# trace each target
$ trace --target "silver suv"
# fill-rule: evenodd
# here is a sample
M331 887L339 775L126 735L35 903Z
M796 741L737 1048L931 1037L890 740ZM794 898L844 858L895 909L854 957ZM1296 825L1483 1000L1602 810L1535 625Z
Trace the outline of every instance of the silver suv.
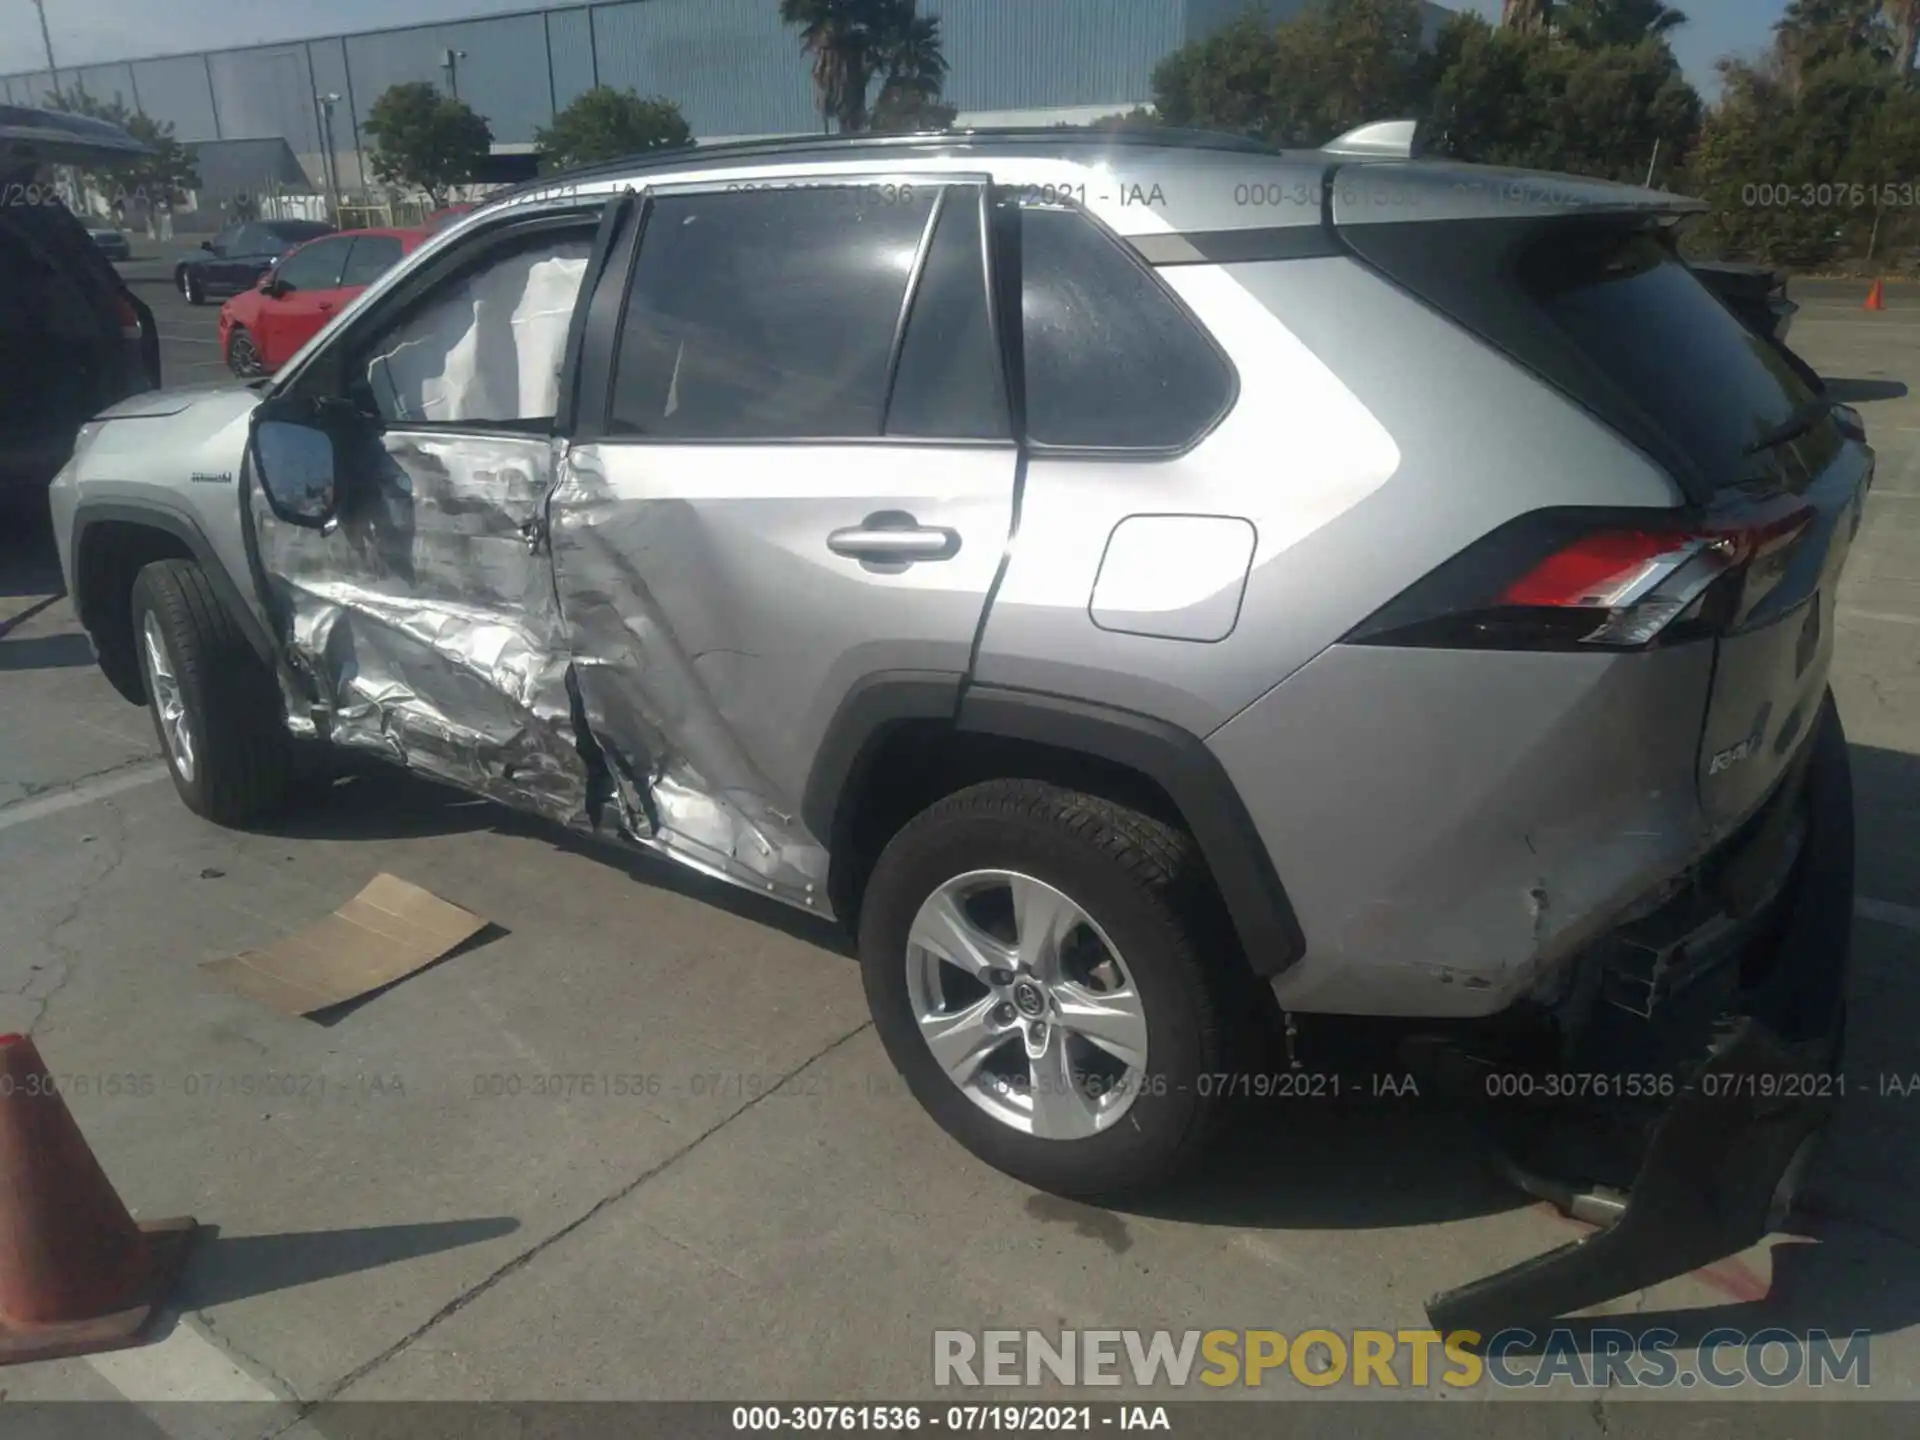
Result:
M64 566L107 675L151 708L182 798L198 815L240 824L283 799L299 737L381 757L581 831L611 835L853 928L878 1034L925 1109L974 1154L1042 1188L1098 1196L1163 1180L1199 1156L1233 1094L1326 1095L1295 1045L1318 1013L1410 1018L1435 1073L1482 1075L1656 1075L1627 1098L1672 1100L1676 1073L1825 1064L1835 1044L1852 858L1846 754L1826 687L1834 591L1874 463L1856 422L1702 287L1673 249L1693 202L1648 190L1415 159L1405 127L1382 125L1301 154L1213 136L1042 131L757 143L619 163L506 195L446 229L366 292L269 382L147 396L106 412L53 488ZM1709 1204L1685 1246L1737 1241L1819 1121L1813 1106L1743 1121L1669 1106L1647 1154L1699 1166L1703 1131L1759 1208ZM1539 1305L1632 1277L1649 1244L1639 1223L1519 1279ZM1726 1159L1725 1137L1757 1136L1755 1161Z

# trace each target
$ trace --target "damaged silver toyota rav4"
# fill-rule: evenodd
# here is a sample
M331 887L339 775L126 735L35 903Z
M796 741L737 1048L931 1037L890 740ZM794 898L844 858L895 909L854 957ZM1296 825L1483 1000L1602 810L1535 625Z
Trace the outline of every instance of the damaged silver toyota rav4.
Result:
M1827 686L1834 592L1874 465L1856 418L1704 289L1674 249L1693 202L1651 191L1415 158L1408 126L1385 124L1304 153L1182 133L994 132L755 143L612 164L497 198L375 283L270 382L140 396L95 420L52 490L67 579L108 677L152 709L181 797L200 816L240 824L282 800L301 738L377 756L579 830L617 838L853 928L878 1034L924 1108L974 1154L1042 1188L1097 1196L1166 1179L1200 1155L1231 1093L1268 1090L1244 1046L1337 1014L1413 1020L1404 1051L1467 1097L1571 1095L1634 1140L1623 1172L1595 1145L1543 1176L1518 1123L1504 1127L1510 1174L1612 1224L1592 1239L1435 1301L1447 1323L1584 1306L1757 1237L1809 1149L1838 1037L1853 853L1847 755Z

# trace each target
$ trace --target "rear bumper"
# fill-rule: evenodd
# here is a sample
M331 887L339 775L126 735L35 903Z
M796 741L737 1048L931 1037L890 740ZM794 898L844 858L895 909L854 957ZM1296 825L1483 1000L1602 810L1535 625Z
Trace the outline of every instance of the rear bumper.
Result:
M1506 1326L1539 1322L1647 1287L1751 1246L1780 1221L1818 1130L1831 1115L1836 1087L1830 1081L1843 1025L1845 977L1850 946L1854 866L1853 808L1848 752L1836 709L1828 696L1809 757L1807 839L1785 909L1773 964L1745 996L1739 1016L1654 1127L1625 1205L1611 1225L1579 1241L1434 1297L1426 1308L1435 1328L1490 1333Z

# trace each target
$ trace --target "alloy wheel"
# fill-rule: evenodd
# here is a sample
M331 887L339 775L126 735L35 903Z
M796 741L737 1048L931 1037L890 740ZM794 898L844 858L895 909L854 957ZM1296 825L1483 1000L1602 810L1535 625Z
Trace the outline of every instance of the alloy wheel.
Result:
M1013 1129L1043 1139L1077 1141L1105 1130L1126 1114L1146 1077L1148 1034L1143 1000L1118 950L1091 917L1063 891L1031 877L1007 870L977 870L949 879L922 904L910 928L905 962L908 991L920 1033L943 1072L975 1105Z
M194 778L195 754L184 699L157 615L150 611L145 615L142 628L144 666L149 689L171 760L182 781L191 784Z
M229 367L235 375L241 378L254 378L263 373L262 363L250 334L244 330L236 330L228 341L228 357Z

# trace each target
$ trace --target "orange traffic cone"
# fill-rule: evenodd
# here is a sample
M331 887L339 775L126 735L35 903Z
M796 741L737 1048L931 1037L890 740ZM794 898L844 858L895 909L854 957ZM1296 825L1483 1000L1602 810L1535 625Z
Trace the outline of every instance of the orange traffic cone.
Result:
M1884 292L1884 283L1877 278L1872 284L1864 306L1865 310L1875 312L1884 311L1885 307Z
M114 1191L49 1076L32 1041L18 1034L0 1035L0 1365L104 1351L136 1344L177 1277L195 1225L190 1218L136 1225Z

